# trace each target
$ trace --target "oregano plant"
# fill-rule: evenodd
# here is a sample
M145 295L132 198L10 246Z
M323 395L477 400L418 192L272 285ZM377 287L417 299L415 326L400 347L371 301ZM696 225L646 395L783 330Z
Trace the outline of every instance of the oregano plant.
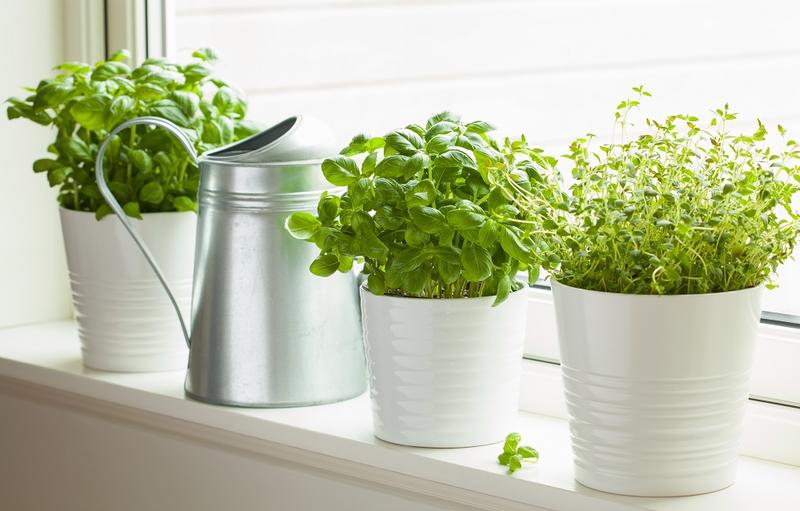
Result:
M349 271L355 259L363 261L369 291L373 294L430 298L451 298L496 296L495 305L503 302L511 292L524 286L516 278L519 271L527 271L529 280L536 281L542 261L548 257L548 247L541 238L538 219L520 210L516 189L525 190L527 194L552 193L552 186L545 176L551 176L555 160L528 146L525 139L497 141L490 135L494 128L484 121L464 122L453 113L443 112L430 118L422 125L413 124L379 137L356 135L339 156L324 161L321 169L329 183L346 189L342 195L326 194L320 199L316 215L296 212L287 219L286 227L294 237L317 244L321 255L311 263L310 271L319 276L328 276L337 271Z
M56 129L55 141L47 147L50 157L38 159L33 164L34 172L46 173L51 187L59 187L58 201L67 209L94 212L98 220L112 211L101 196L94 177L94 164L99 145L117 124L141 116L157 116L171 121L183 129L199 153L236 141L257 131L257 126L246 121L246 101L225 82L213 74L212 63L218 58L210 48L193 52L193 60L184 66L159 58L150 58L134 69L128 63L130 53L124 50L93 66L78 62L66 62L56 67L58 74L53 78L40 81L36 87L26 88L31 94L24 99L8 98L8 119L24 118ZM111 191L129 216L140 218L142 212L179 211L197 210L195 201L199 179L198 169L176 140L163 130L144 126L135 126L115 136L108 146L104 163Z
M798 143L786 137L785 129L777 125L777 135L783 142L774 150L767 141L767 130L759 120L754 133L733 133L729 127L737 116L727 105L714 111L705 123L694 115L671 115L660 121L646 119L643 133L627 140L624 132L631 129L630 115L650 93L636 86L634 97L620 103L615 114L615 141L590 150L591 135L574 140L566 157L573 162L573 185L547 206L539 195L524 193L531 215L538 219L547 208L549 218L542 223L560 264L551 268L551 276L563 284L584 289L633 294L684 294L722 292L748 288L764 284L773 288L772 279L778 266L790 257L800 235L800 173Z

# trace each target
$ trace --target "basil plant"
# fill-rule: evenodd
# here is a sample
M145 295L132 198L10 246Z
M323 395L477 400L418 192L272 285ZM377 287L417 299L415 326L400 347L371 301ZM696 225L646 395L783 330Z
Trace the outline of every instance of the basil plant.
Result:
M518 272L527 270L529 282L537 281L540 265L547 260L548 247L536 234L540 228L538 220L523 213L517 189L530 194L551 194L556 191L546 176L552 176L555 160L528 146L524 139L500 143L491 137L492 126L484 121L463 122L455 114L444 112L429 118L423 126L414 124L390 132L383 137L355 136L339 156L323 161L322 171L328 182L346 189L342 195L322 194L316 214L296 213L287 218L286 228L296 238L316 244L321 254L311 263L310 272L320 276L350 271L355 260L363 261L369 291L377 295L386 295L431 298L453 298L495 296L495 306L524 285L516 279Z
M213 75L211 65L217 58L212 50L203 49L193 52L194 61L180 66L159 58L148 59L134 69L127 62L130 54L124 50L93 66L77 62L66 62L54 68L60 73L52 79L41 80L26 99L9 98L8 119L24 118L56 129L55 141L48 146L49 157L36 160L33 164L34 172L46 173L51 187L59 187L58 201L67 209L95 212L97 220L112 212L100 193L94 177L95 159L99 146L113 128L123 122L141 116L155 116L169 120L183 129L199 153L233 142L254 133L258 128L245 120L246 101L224 82ZM198 168L175 139L164 130L143 126L135 126L114 136L107 148L104 165L107 170L110 189L129 216L141 218L141 212L196 211L196 197L199 179Z

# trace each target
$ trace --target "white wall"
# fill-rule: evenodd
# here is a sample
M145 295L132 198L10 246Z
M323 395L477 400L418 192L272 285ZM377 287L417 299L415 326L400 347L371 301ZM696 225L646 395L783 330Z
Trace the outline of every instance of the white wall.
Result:
M0 202L0 327L67 317L71 314L68 281L54 190L49 189L46 176L34 174L31 169L33 160L46 156L46 148L55 134L48 129L25 120L7 121L4 104L0 118L0 154L2 158ZM0 45L3 49L0 77L0 102L13 95L25 97L26 93L19 87L34 85L49 74L52 67L62 61L63 51L62 0L28 0L4 3L0 24Z
M173 0L176 11L170 36L176 57L186 57L195 47L212 46L222 54L219 74L239 85L251 99L251 115L267 123L300 112L316 115L335 128L343 144L358 132L379 134L445 109L490 121L509 134L527 133L531 142L562 154L569 140L591 131L607 141L616 104L630 93L630 87L642 84L655 95L645 103L645 113L652 116L683 112L704 113L729 101L749 130L758 117L769 125L780 122L800 139L800 36L800 2L789 0L593 0ZM800 316L800 261L795 272L786 272L781 292L771 294L766 307Z

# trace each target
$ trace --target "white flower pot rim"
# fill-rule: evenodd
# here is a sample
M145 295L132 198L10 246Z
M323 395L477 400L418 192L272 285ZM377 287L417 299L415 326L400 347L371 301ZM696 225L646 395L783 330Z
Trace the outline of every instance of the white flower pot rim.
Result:
M151 217L156 218L164 215L185 214L192 214L196 215L195 211L171 211L169 212L143 212L140 214L144 217ZM84 211L67 208L62 205L59 205L59 209L63 210L72 214L95 215L95 212ZM107 215L103 218L100 221L117 216L112 213L112 214ZM134 220L140 220L132 217L128 217Z
M752 287L734 290L719 292L707 293L663 294L646 294L624 293L605 291L593 290L571 286L562 283L551 277L550 281L554 284L560 287L588 294L605 295L609 297L636 297L645 300L665 300L690 299L700 299L706 297L748 293L765 285L761 284Z
M377 295L373 293L368 289L367 282L363 282L360 287L371 295L379 299L417 300L418 301L434 301L439 302L460 301L458 302L466 301L494 301L497 295L493 295L478 297L444 298L411 297L411 296L386 295ZM521 292L530 287L524 283L524 287L516 291L512 291L509 295ZM518 282L522 283L519 279Z

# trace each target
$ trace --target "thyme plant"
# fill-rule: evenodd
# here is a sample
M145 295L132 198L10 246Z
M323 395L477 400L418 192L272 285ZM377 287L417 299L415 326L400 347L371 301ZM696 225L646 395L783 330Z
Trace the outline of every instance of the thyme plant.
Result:
M778 150L767 145L767 130L760 120L753 134L734 134L728 127L737 115L727 106L714 110L707 123L692 115L672 115L661 121L646 119L646 133L626 141L624 131L630 127L629 115L649 93L637 86L634 98L620 102L615 115L615 135L622 139L590 150L591 135L574 140L566 157L574 163L572 186L556 201L544 205L540 196L526 194L528 208L537 218L545 209L551 216L543 223L560 264L551 267L551 276L563 284L584 289L633 294L687 294L732 291L765 284L773 288L772 278L778 266L790 257L800 234L800 215L798 185L800 181L799 152L796 142L787 138L784 128L778 125L777 133L784 142Z

